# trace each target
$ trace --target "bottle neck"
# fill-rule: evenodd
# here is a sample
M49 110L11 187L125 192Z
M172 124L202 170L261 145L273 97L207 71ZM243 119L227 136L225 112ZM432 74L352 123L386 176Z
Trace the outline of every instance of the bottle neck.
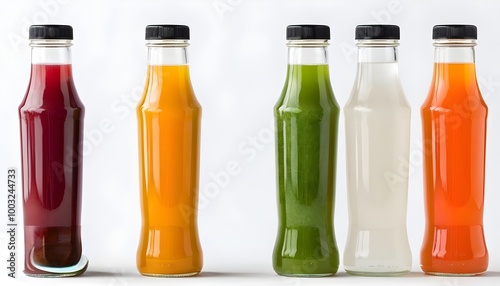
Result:
M314 88L322 87L321 89L331 92L331 86L329 74L329 70L327 48L328 42L324 40L307 42L300 40L301 41L288 41L288 60L287 75L285 83L285 89L292 88L298 84L301 88ZM320 96L321 92L317 94L313 92L313 93L303 95L307 97L313 97ZM296 42L300 42L299 46Z
M395 99L398 100L402 98L403 92L400 81L397 60L397 47L399 44L397 40L383 40L377 39L375 40L360 40L357 42L358 50L358 64L355 83L353 88L352 97L358 100L368 100L371 98L379 98L385 100Z
M397 40L360 40L357 42L358 50L358 63L397 63L397 47L399 44Z
M433 81L432 85L436 91L438 96L448 96L449 93L454 97L473 96L480 96L477 82L475 64L475 53L474 48L475 44L475 40L441 40L434 42L435 50L435 59L433 75ZM468 90L468 92L445 92L453 88L461 90ZM446 86L446 88L441 88L438 86ZM475 89L478 92L470 92Z
M435 63L470 63L475 64L475 50L474 48L476 44L476 40L434 40L435 51L434 55L435 59Z
M288 48L288 65L328 65L328 55L327 53L328 41L324 40L290 40L287 44Z
M57 85L60 82L68 82L72 84L72 69L71 50L72 40L33 40L30 42L31 50L31 75L30 86L35 86L51 84Z
M153 66L173 66L188 65L187 50L188 42L184 40L162 40L160 41L148 41L147 45L148 47L148 65Z
M55 40L32 40L30 44L32 48L31 55L31 69L30 82L28 88L35 101L42 99L48 102L64 104L68 103L68 99L74 100L77 96L73 80L71 58L71 41Z
M72 44L72 40L30 40L31 52L31 60L32 64L47 65L71 65L71 50L70 48Z

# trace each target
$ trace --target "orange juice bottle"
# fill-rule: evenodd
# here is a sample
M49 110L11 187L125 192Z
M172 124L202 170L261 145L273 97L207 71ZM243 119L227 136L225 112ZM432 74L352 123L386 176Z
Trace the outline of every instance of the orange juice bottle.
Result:
M146 27L146 37L148 49L148 68L146 85L144 93L137 109L139 140L140 183L141 191L142 227L137 256L137 266L140 273L149 276L159 276L172 277L197 275L202 270L202 254L197 227L198 184L201 108L195 96L191 85L186 51L189 38L189 27L180 25L152 25Z
M486 271L488 264L488 252L486 247L483 229L486 126L488 109L482 98L476 79L474 52L477 36L477 27L470 25L440 25L434 27L433 34L435 50L435 59L433 81L427 98L421 109L423 131L426 222L425 235L421 252L421 268L425 273L438 275L476 275Z

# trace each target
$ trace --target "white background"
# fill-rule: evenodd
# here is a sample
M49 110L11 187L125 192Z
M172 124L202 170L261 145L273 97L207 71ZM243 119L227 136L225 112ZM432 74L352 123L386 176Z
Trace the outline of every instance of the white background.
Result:
M498 30L500 2L489 1L379 0L350 1L290 0L194 0L190 1L74 0L2 1L0 9L0 191L0 215L2 223L0 238L0 261L7 260L6 212L6 180L8 168L16 168L20 177L19 128L17 110L27 87L30 71L30 50L26 39L29 24L54 23L73 25L75 37L73 51L74 77L80 96L86 107L85 130L87 135L84 163L82 231L84 252L91 262L85 275L72 279L33 279L22 274L24 252L18 251L18 279L7 279L6 267L0 267L1 285L66 285L70 283L104 285L188 285L254 284L297 285L494 285L500 281L499 177L495 172L500 169L500 100L500 63ZM330 25L332 34L330 57L332 85L339 104L344 107L353 83L356 66L354 31L356 25L376 22L397 24L401 27L400 74L412 111L411 166L408 217L408 228L414 263L412 274L398 278L369 278L351 277L341 270L337 276L319 279L295 279L276 276L272 269L271 258L277 227L274 140L272 136L272 111L284 83L286 67L285 27L289 24L313 23ZM477 68L483 95L490 109L488 136L485 218L485 232L491 260L488 274L473 278L442 278L422 275L418 264L424 224L421 154L420 107L426 96L432 73L433 50L431 35L433 24L470 23L478 26ZM184 279L158 279L139 276L134 265L140 227L140 216L135 107L143 87L147 61L147 49L144 44L145 25L163 23L188 24L191 29L191 45L189 49L192 81L198 98L203 108L199 226L204 255L204 273L197 277ZM339 138L335 225L339 249L343 253L347 230L347 202L346 197L344 123L341 115ZM214 177L235 162L239 165L239 173L225 183L217 183ZM113 130L101 130L100 125L112 122ZM22 245L23 233L20 227L17 238L19 249ZM18 196L22 189L18 180Z

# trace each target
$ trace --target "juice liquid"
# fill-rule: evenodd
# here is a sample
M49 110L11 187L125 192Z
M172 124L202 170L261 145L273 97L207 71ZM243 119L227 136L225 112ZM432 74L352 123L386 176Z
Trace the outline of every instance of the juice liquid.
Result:
M33 64L31 78L27 93L19 108L21 135L22 168L23 176L23 196L25 235L25 273L29 275L46 274L33 264L51 267L67 267L75 265L80 259L82 252L80 229L82 175L82 152L84 107L77 94L71 75L71 65L55 65Z
M282 95L275 108L277 169L279 228L273 255L273 267L277 274L295 276L322 276L336 274L339 264L339 256L333 228L333 218L335 189L337 134L339 108L330 85L328 65L289 65L287 78Z
M483 232L485 157L487 108L482 98L476 80L474 63L460 64L436 63L434 69L435 76L427 99L421 109L424 130L425 194L427 224L421 255L421 265L424 272L435 274L470 275L485 272L488 264L488 255Z
M197 226L198 180L201 109L192 89L187 65L179 66L149 66L147 84L143 97L137 110L138 115L140 176L142 216L142 228L137 257L138 270L144 275L159 276L183 276L194 275L202 270L202 252L199 240Z
M358 75L351 97L344 110L346 125L346 145L347 179L350 224L343 262L346 271L352 274L369 275L394 275L410 271L412 258L406 228L406 216L408 185L408 167L410 140L410 123L411 111L401 86L398 74L398 63L360 63Z

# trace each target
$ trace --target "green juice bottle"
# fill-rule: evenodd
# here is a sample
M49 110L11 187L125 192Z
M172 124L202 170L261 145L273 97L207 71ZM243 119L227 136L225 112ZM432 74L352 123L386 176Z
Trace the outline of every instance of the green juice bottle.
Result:
M292 25L287 27L287 37L289 50L288 69L285 85L280 98L274 109L276 132L277 183L279 226L273 256L273 268L279 275L290 276L328 276L336 273L339 266L339 255L334 232L333 219L335 194L338 120L340 110L333 93L330 82L327 52L328 41L330 37L330 30L328 26L318 25Z

